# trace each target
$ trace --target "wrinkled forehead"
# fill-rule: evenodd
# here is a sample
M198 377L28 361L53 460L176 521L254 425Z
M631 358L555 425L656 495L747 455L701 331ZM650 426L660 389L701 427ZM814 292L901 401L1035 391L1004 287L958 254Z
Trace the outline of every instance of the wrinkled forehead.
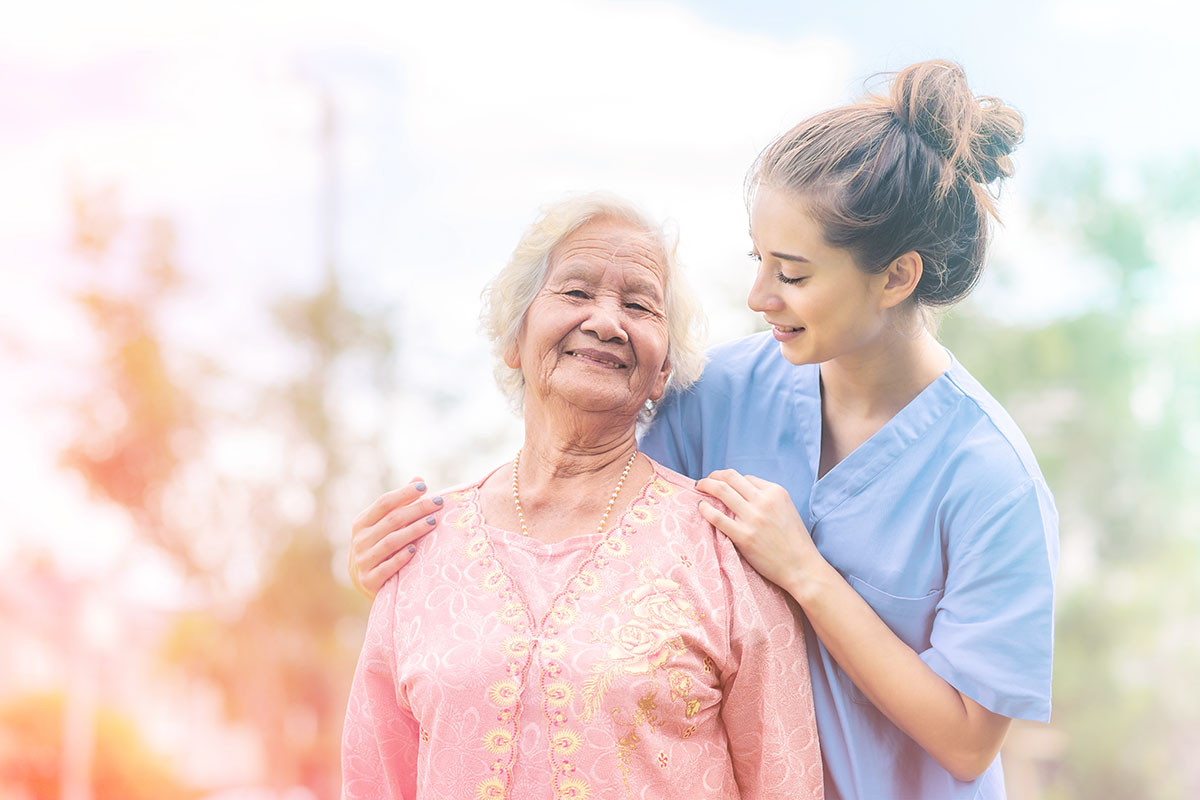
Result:
M551 274L560 274L565 271L576 273L598 271L615 264L635 272L641 270L651 273L661 286L665 278L665 260L659 242L650 234L631 222L610 218L600 218L586 223L565 237L550 253L549 270Z

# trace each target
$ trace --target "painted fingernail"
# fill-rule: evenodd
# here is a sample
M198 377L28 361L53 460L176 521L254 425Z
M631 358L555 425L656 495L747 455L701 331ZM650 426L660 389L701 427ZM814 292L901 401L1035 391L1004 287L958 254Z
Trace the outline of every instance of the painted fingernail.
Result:
M445 500L440 496L436 496L432 498L432 502L436 505L441 506Z
M411 544L407 547L407 550L410 555L411 554L415 553L415 545Z
M415 489L419 492L424 492L427 488L426 484L422 481L415 484Z
M430 525L434 525L436 523L436 519L434 516L430 516L425 519L426 523Z

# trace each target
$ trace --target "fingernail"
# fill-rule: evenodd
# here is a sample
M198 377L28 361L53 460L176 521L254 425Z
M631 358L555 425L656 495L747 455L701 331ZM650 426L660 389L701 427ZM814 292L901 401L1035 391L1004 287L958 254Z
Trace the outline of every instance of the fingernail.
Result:
M436 523L436 519L434 516L430 516L425 519L426 523L430 525L434 525Z
M440 496L436 496L432 498L432 502L436 505L441 506L445 500Z
M415 489L419 492L424 492L427 488L426 484L422 481L415 484Z
M411 554L415 553L415 545L411 544L407 547L407 551Z

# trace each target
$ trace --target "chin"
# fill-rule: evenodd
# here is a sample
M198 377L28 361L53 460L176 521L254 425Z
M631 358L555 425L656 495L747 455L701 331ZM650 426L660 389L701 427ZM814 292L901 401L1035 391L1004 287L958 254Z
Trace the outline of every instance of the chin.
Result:
M819 362L807 348L794 347L792 343L782 343L780 346L781 355L790 363L797 366Z

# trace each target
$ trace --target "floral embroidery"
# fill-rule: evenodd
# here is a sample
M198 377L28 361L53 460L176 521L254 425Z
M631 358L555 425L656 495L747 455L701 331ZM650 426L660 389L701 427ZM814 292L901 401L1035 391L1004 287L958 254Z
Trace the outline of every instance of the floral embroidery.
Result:
M588 720L600 712L604 697L618 678L627 675L655 674L668 663L674 653L683 652L686 648L680 633L698 621L699 616L689 602L679 594L680 584L661 575L654 567L645 566L640 570L640 584L614 601L629 610L632 617L611 630L608 658L595 664L583 687L584 710L581 719Z
M549 619L557 625L568 625L576 619L577 615L576 611L571 605L563 604L559 604L552 608L549 615Z
M575 577L575 581L581 590L588 593L591 593L597 590L599 586L599 581L597 576L589 570L581 569Z
M511 706L516 702L518 698L517 694L519 687L516 681L510 680L503 680L493 683L488 690L488 696L493 704L505 708Z
M493 754L500 754L508 752L511 748L513 737L506 729L494 728L486 733L483 738L483 742L486 749Z
M580 736L577 732L567 729L563 729L556 732L552 737L551 745L556 753L565 756L569 756L575 754L579 749L582 741Z
M478 798L509 798L516 755L514 744L522 711L521 700L535 655L540 666L544 716L546 720L556 798L583 800L592 793L586 781L571 776L577 768L567 757L581 749L581 734L567 727L576 690L570 682L561 680L561 660L569 652L568 644L557 638L559 627L571 624L578 616L575 605L581 594L592 594L601 587L600 573L615 559L626 559L633 551L625 538L655 519L653 511L641 503L653 504L675 490L668 484L655 477L626 512L623 519L598 542L552 601L543 619L536 621L517 583L497 559L494 544L482 524L484 519L478 508L478 487L467 498L463 512L451 523L468 535L464 554L484 573L478 578L481 589L499 594L503 604L495 616L514 631L501 646L509 679L497 681L487 688L487 699L498 709L497 720L505 727L493 728L482 738L485 749L500 756L492 763L493 776L477 785ZM613 632L608 655L617 672L652 672L666 664L671 653L683 646L680 637L663 629L664 624L687 617L691 607L683 600L673 603L656 595L680 588L671 581L651 587L624 603L635 610L626 625ZM646 718L643 710L635 719ZM591 704L598 708L599 697Z
M559 707L569 705L573 699L574 693L574 688L569 682L555 682L548 685L545 689L545 693L547 700L552 706Z
M690 694L693 683L691 676L679 670L672 670L668 676L668 682L670 686L672 695L681 698L685 698Z
M612 719L617 725L627 728L628 732L617 740L618 756L618 765L622 773L627 794L633 795L628 781L632 771L630 766L633 752L637 749L642 740L637 731L642 724L646 725L652 733L664 723L657 711L656 690L652 689L640 698L630 720L622 722L623 710L615 707L612 712Z
M476 797L480 800L503 800L507 795L504 782L498 778L488 778L478 784L476 790Z
M566 800L587 800L591 794L590 788L587 783L581 780L573 778L569 778L560 782L557 797Z
M481 588L487 591L498 591L504 580L504 575L503 571L497 568L484 575L480 582Z
M525 656L529 652L531 645L531 641L528 637L522 636L513 636L506 639L503 646L503 650L506 656L510 658L517 658Z
M659 767L665 770L669 765L669 760L667 755L664 751L660 751L657 758L657 762Z
M560 659L567 653L569 648L561 640L553 639L546 639L541 642L541 648L542 652L546 657Z

